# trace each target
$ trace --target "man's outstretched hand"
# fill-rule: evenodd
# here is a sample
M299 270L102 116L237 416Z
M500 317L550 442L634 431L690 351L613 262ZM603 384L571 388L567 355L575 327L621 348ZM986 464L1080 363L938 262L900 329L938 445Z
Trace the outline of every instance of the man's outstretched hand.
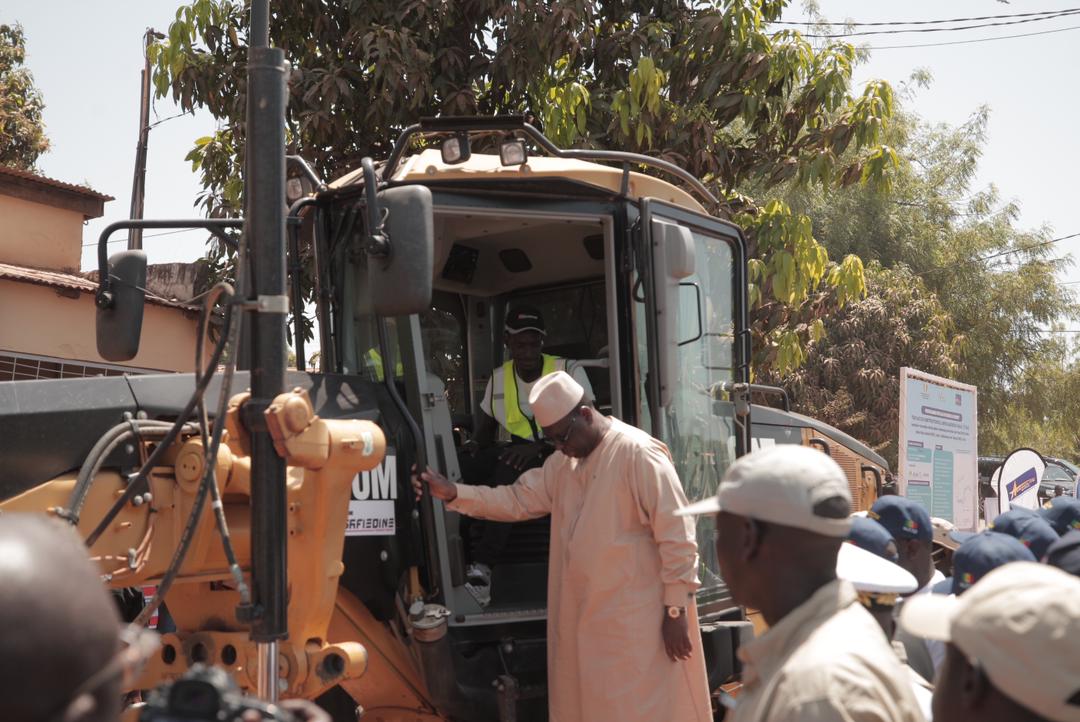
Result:
M454 500L457 496L456 484L430 467L423 472L417 475L415 465L413 469L412 484L417 500L421 498L424 484L426 484L430 493L434 498L449 502Z

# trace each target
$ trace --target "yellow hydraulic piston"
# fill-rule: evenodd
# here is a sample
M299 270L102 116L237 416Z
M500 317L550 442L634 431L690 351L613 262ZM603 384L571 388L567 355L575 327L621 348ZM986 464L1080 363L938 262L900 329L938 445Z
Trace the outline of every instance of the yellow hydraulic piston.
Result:
M307 392L298 388L278 396L264 414L277 451L287 462L288 639L279 642L278 677L281 696L312 698L336 684L363 675L367 662L367 649L355 641L328 642L340 574L351 486L356 474L373 469L383 461L386 446L383 431L370 421L323 419L316 415ZM256 645L248 639L248 627L235 616L241 595L229 569L210 503L196 519L188 553L165 600L178 629L162 636L162 650L149 664L135 688L149 688L179 676L197 661L220 666L231 672L239 685L249 691L256 688ZM178 439L148 476L148 491L127 503L89 551L114 588L154 585L164 576L190 517L205 470L205 453L199 436ZM232 397L225 420L225 436L215 461L215 476L238 563L246 578L250 571L250 511L251 467L249 437L242 425L240 412L249 397L247 393ZM0 503L5 512L54 512L66 506L75 484L75 474L68 474ZM126 484L118 473L107 470L93 480L77 528L86 537L122 493Z

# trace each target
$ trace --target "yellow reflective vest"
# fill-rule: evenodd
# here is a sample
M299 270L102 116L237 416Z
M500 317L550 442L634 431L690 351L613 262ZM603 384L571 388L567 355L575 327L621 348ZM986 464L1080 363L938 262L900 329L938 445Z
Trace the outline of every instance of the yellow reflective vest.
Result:
M372 348L367 352L368 360L368 364L373 371L377 380L381 382L385 380L382 355L376 349ZM402 362L399 358L395 365L395 377L400 378L404 376L404 371Z
M518 396L518 387L512 361L507 361L502 368L504 398L503 403L506 418L501 421L505 427L512 435L526 439L539 437L539 432L531 418L525 416L521 409ZM559 363L560 359L554 356L542 354L543 362L541 374L541 378L559 370Z

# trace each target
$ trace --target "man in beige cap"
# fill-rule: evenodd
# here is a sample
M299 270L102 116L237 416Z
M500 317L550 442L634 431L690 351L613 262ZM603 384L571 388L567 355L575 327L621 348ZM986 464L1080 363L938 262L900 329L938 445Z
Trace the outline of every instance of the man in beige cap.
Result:
M716 547L720 571L736 603L760 610L770 629L738 650L743 666L743 685L733 719L737 722L921 721L922 717L905 673L878 624L861 604L851 583L837 579L838 552L850 529L851 496L843 470L827 456L808 448L786 445L745 455L731 466L720 483L717 496L691 506L680 513L716 513Z
M953 722L977 721L982 722L1080 722L1080 654L1076 648L1080 633L1080 580L1058 569L1031 562L1013 562L992 570L961 596L923 595L905 602L900 617L901 626L923 637L947 642L945 660L939 672L933 699L933 718Z
M517 521L552 514L547 616L549 716L554 722L641 721L703 722L712 719L703 652L698 632L694 593L699 585L697 548L693 523L675 514L687 501L665 445L638 429L602 415L586 403L584 388L563 371L540 378L529 395L532 412L555 451L540 468L527 471L513 484L496 488L456 485L430 468L412 481L419 496L425 483L433 496L459 513L501 521Z

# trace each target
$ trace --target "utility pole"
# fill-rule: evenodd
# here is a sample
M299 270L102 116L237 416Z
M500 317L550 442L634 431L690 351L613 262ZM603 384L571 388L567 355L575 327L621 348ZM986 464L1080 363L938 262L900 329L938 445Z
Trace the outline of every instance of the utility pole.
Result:
M164 35L148 27L143 38L143 51L144 67L141 74L141 90L139 120L139 130L131 197L130 218L139 220L143 219L145 190L145 176L148 142L151 81L151 69L148 51L149 45L156 39L163 39ZM142 249L142 229L129 229L128 250Z
M252 0L247 75L247 92L244 237L251 257L251 279L239 292L244 295L247 309L244 324L251 323L251 397L244 407L243 421L252 439L251 539L252 543L252 639L257 645L257 695L270 703L278 699L278 641L288 638L287 611L287 547L285 461L275 451L263 412L284 389L286 361L285 319L287 314L285 232L285 122L287 66L283 50L269 47L269 0Z

